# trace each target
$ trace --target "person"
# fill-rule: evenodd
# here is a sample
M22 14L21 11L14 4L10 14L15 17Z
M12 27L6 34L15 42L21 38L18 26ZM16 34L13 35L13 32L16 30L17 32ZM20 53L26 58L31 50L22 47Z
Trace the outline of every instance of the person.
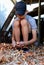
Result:
M12 43L13 47L17 46L18 47L28 46L28 45L36 43L37 39L37 27L35 19L34 19L29 15L26 14L26 4L24 2L20 1L21 2L17 2L15 6L15 10L16 18L13 23L12 26L13 30L12 31ZM29 37L30 39L30 34L28 33L31 33L32 31L32 37L29 41L28 38ZM23 42L20 38L20 35L22 38L23 35ZM21 35L22 32L22 36Z

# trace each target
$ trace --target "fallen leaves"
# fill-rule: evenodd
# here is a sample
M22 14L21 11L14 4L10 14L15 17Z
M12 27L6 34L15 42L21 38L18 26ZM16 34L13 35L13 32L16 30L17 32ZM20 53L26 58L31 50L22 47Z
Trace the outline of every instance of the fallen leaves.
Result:
M18 51L17 49L13 48L11 44L4 44L6 43L2 44L4 43L0 44L0 64L3 65L39 65L37 64L42 65L44 65L44 50L43 46L40 48L34 49L34 46L33 48L31 47L29 51L24 53L23 50Z
M17 64L19 65L23 62L18 61Z
M28 57L29 56L33 56L33 52L26 52L25 56Z
M40 65L44 65L44 62L42 61L39 62Z

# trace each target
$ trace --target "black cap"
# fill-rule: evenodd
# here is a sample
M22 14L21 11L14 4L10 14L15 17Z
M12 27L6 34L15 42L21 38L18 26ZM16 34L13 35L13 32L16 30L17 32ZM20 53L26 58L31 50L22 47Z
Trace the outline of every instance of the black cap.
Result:
M20 1L21 2L17 2L15 6L15 11L16 9L15 14L18 15L16 14L20 15L24 15L26 10L26 4L24 2Z

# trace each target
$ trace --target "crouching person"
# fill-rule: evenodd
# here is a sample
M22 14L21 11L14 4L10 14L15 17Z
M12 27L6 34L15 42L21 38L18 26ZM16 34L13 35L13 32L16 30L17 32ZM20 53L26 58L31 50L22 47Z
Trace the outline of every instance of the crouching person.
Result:
M26 4L24 2L20 1L21 2L17 2L15 6L15 10L16 18L13 23L13 27L12 36L12 44L15 48L15 46L18 47L22 47L30 45L35 43L36 45L37 37L37 30L36 21L30 16L24 13L26 13ZM20 35L23 39L22 41L20 37ZM32 35L29 34L32 33ZM22 32L22 37L21 35ZM31 38L29 37L32 36ZM29 40L29 38L30 38L30 39Z

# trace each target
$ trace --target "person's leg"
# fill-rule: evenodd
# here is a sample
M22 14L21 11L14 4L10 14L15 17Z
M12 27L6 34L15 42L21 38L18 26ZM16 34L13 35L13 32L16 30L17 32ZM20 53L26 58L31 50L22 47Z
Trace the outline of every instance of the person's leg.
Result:
M30 23L28 21L28 30L30 34L32 31L32 29Z
M20 32L19 25L19 21L15 21L14 26L14 31L15 35L15 39L18 43L20 40Z
M29 34L28 27L27 21L28 20L24 19L21 21L22 31L23 39L24 41L28 41L28 32Z

